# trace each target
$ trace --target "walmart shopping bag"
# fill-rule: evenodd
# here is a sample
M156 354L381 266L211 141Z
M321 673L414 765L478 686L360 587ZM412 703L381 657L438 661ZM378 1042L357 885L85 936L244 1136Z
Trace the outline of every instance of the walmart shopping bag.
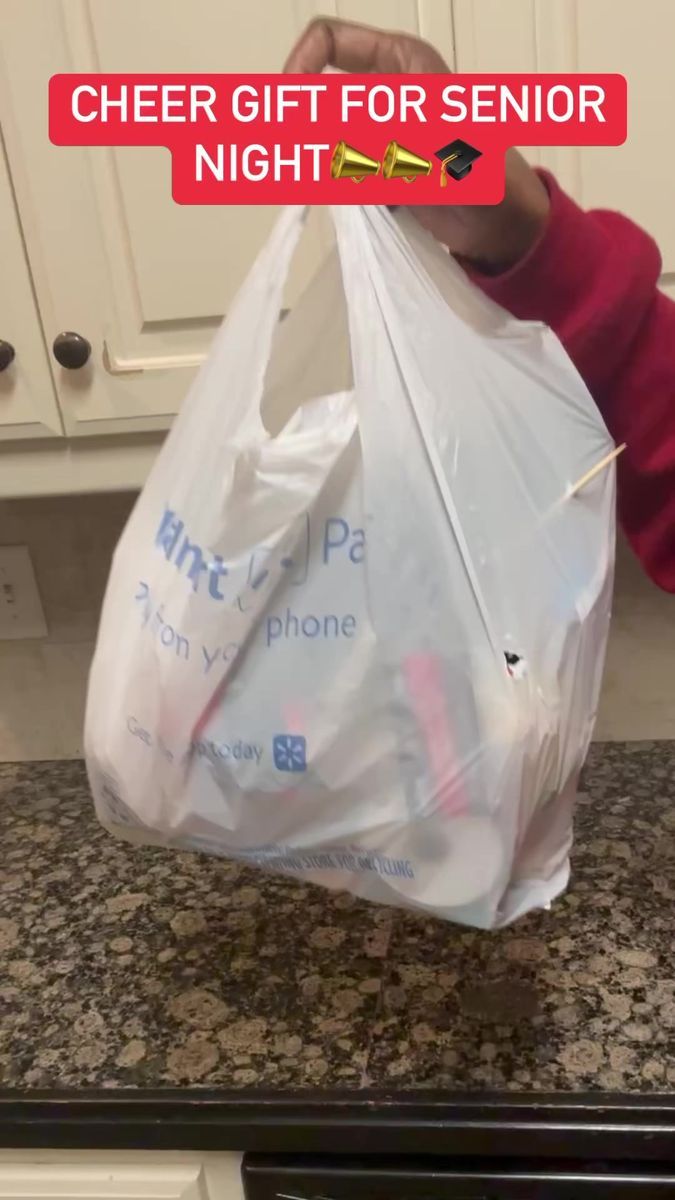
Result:
M235 302L150 474L114 556L90 681L85 734L87 764L99 818L111 831L132 839L226 856L384 903L401 905L480 927L495 927L551 900L566 886L576 784L592 732L609 621L613 565L615 482L611 465L574 496L569 486L613 448L602 418L554 335L540 325L517 323L478 293L459 268L410 218L359 206L334 210L338 247L285 321L278 323L283 286L305 213L286 209Z

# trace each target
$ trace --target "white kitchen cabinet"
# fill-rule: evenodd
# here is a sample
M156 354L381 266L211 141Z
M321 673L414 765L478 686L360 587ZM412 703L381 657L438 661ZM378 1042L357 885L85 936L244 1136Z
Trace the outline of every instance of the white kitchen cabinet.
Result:
M46 103L48 77L60 71L159 72L279 70L293 41L307 20L322 10L417 30L439 43L451 58L451 12L446 0L274 0L193 0L189 3L142 0L3 0L0 100L3 127L48 345L61 330L75 330L92 344L91 358L81 371L53 367L63 419L68 435L132 433L166 429L221 318L272 224L276 211L268 207L180 207L171 200L169 156L165 150L55 148L48 143ZM326 237L321 221L300 250L289 292L289 299L317 262Z
M0 496L133 488L141 484L215 330L275 216L271 208L179 207L170 200L170 162L166 150L54 148L47 138L47 80L58 71L261 71L279 68L298 31L317 11L422 33L460 71L622 71L629 79L630 138L625 148L545 148L527 153L552 169L584 206L608 205L629 213L656 236L664 255L663 287L675 294L675 168L667 151L670 114L675 111L675 81L670 62L675 26L673 0L649 0L648 11L631 0L328 0L52 0L2 0L2 38L0 42L0 122L7 162L0 147L0 231L4 270L0 301L0 337L16 347L16 360L0 377ZM59 368L50 350L54 339L62 330L76 330L92 344L89 362L79 371ZM289 291L289 302L318 259L328 234L320 219L301 251Z
M675 296L675 166L667 150L675 104L675 75L672 70L672 48L675 41L675 4L670 0L651 0L641 5L632 0L494 0L453 0L456 66L461 71L619 72L628 78L629 138L623 147L545 148L525 154L553 170L564 187L586 208L605 207L624 211L652 234L661 248L664 263L663 288Z
M0 136L0 250L2 258L2 282L0 286L0 372L0 439L50 437L62 434L62 427L25 252L2 141Z
M133 1200L242 1200L243 1195L240 1174L240 1156L236 1154L210 1154L138 1152L134 1153L59 1151L1 1151L0 1156L0 1200Z

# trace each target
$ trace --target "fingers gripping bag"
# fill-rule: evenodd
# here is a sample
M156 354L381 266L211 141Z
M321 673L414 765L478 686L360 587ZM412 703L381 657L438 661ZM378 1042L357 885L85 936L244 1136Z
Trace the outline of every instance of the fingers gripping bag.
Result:
M288 316L279 321L285 279L306 217L302 208L284 210L226 319L139 497L114 556L90 680L84 741L98 817L109 830L127 839L226 856L380 902L416 909L468 925L493 929L553 900L567 885L576 785L593 729L609 622L614 550L615 473L611 464L573 495L572 485L613 450L612 441L590 396L551 330L514 320L477 291L454 261L408 216L356 205L332 210L337 245Z

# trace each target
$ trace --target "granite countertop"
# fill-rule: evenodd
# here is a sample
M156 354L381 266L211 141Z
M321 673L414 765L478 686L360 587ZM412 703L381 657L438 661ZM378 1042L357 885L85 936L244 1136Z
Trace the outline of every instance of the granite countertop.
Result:
M572 885L550 912L531 915L502 933L480 933L364 903L215 859L128 846L111 838L96 822L81 762L0 766L0 1084L10 1090L213 1088L255 1090L345 1089L368 1095L373 1090L503 1093L675 1093L675 973L672 950L675 891L675 743L594 745L587 767L579 807Z

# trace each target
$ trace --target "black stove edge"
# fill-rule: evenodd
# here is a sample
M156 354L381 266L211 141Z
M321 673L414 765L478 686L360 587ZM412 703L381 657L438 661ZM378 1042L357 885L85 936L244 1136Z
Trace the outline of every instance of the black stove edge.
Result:
M675 1162L675 1094L658 1096L592 1094L540 1095L409 1093L308 1092L294 1093L175 1089L139 1092L130 1090L31 1092L0 1090L0 1148L248 1151L269 1154L342 1154L425 1155L504 1158L530 1157Z

